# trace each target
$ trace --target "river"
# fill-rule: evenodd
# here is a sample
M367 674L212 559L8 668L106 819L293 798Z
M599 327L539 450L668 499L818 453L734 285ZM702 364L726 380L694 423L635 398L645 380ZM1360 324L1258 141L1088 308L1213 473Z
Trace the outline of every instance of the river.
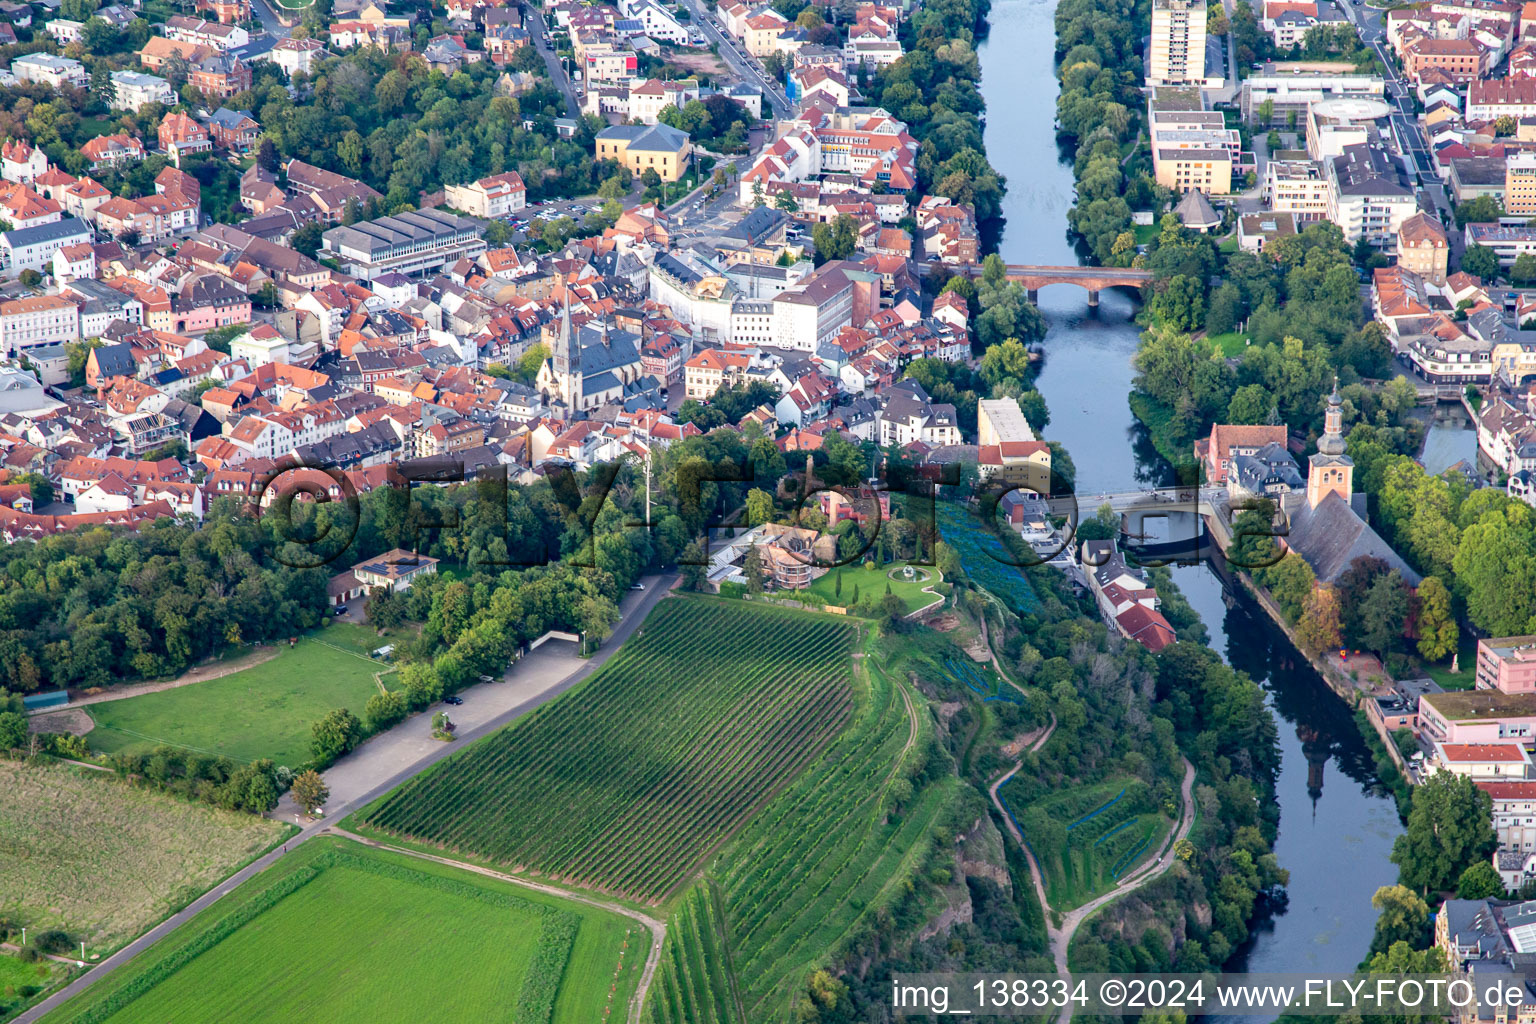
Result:
M1175 568L1175 580L1210 630L1212 646L1231 664L1261 682L1279 722L1282 759L1277 791L1281 814L1276 854L1291 876L1286 902L1263 911L1233 969L1272 972L1350 970L1367 954L1376 916L1369 899L1377 887L1396 881L1396 868L1386 859L1400 827L1391 797L1379 788L1368 752L1348 710L1258 608L1244 597L1230 598L1208 564ZM1049 0L993 0L989 35L979 48L987 110L986 143L990 161L1008 180L1000 252L1008 263L1073 264L1080 258L1065 230L1074 187L1070 161L1060 160L1054 142L1054 3ZM1090 312L1084 291L1070 284L1042 289L1040 307L1050 326L1038 385L1052 416L1043 435L1066 446L1076 462L1078 492L1089 506L1092 494L1172 483L1172 468L1152 448L1128 407L1138 335L1133 299L1117 291L1104 291L1098 310Z

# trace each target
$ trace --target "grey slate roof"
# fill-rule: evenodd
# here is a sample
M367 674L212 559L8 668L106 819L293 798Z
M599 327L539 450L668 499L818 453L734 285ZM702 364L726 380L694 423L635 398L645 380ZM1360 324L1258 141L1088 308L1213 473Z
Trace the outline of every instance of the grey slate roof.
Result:
M1200 189L1194 189L1187 192L1176 206L1174 211L1184 225L1191 228L1209 227L1219 225L1223 220Z
M1328 494L1315 508L1303 501L1290 515L1290 531L1285 543L1310 563L1318 582L1331 583L1358 557L1370 556L1382 559L1392 569L1398 570L1409 585L1416 586L1422 579L1365 521L1337 492Z
M689 140L688 133L664 124L652 125L619 125L606 128L596 136L600 140L627 140L629 150L666 152L671 153L681 149Z

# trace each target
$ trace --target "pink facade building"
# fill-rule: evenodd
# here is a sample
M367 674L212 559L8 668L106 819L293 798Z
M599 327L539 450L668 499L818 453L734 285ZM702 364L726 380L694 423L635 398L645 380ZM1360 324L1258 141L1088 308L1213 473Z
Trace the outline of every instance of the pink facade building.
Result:
M1478 640L1475 677L1478 689L1496 689L1506 693L1536 693L1536 635Z
M1432 741L1454 744L1488 744L1514 740L1528 747L1536 743L1536 694L1506 694L1494 690L1479 689L1475 690L1425 694L1418 701L1418 717L1421 736Z

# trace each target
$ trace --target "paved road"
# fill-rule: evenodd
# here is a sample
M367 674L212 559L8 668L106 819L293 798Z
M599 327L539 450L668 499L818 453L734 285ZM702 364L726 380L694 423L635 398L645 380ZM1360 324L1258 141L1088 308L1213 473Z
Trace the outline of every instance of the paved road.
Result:
M278 19L273 6L273 0L253 0L253 10L267 33L275 42L290 37L292 29L282 24Z
M643 578L647 590L626 595L622 620L604 647L565 677L473 729L463 731L455 743L440 743L419 759L380 779L369 789L345 803L331 805L328 818L311 823L286 842L224 880L188 906L96 966L66 987L17 1017L12 1024L32 1024L68 1000L74 998L136 958L242 884L266 870L295 846L329 829L329 821L341 819L477 739L496 730L586 679L610 658L677 581L675 574ZM367 743L356 754L365 760L370 759ZM473 688L479 690L508 685L499 682ZM354 757L349 754L332 772Z
M767 114L771 117L788 118L794 109L777 82L767 76L759 62L737 46L736 42L715 22L713 10L695 0L683 0L691 15L691 23L701 29L708 40L716 45L719 57L738 78L762 89L771 109Z
M574 118L580 115L580 106L572 83L564 68L560 57L552 49L547 29L541 14L530 5L525 8L529 22L529 27L535 46L543 60L551 78L565 98L568 116Z

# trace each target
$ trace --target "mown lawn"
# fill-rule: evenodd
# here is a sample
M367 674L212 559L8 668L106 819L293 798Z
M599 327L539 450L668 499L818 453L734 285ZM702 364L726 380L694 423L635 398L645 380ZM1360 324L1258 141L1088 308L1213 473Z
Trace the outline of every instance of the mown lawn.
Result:
M1248 346L1248 334L1240 332L1229 332L1224 334L1208 335L1207 339L1227 357L1239 357Z
M49 764L21 764L0 759L0 895L0 913L31 929L60 928L87 942L89 951L110 951L188 901L290 832L289 827L268 819L215 809L126 784L107 774Z
M878 566L867 568L861 564L832 569L812 583L807 591L822 598L830 605L851 607L854 603L854 586L859 587L859 600L873 596L877 601L884 596L886 584L890 584L891 592L902 599L909 613L939 600L948 590L947 584L940 583L936 567L913 567L919 576L926 574L929 579L908 581L901 577L900 566ZM924 587L934 586L936 593L924 593ZM841 594L838 593L838 578L841 574ZM896 573L895 579L887 574L894 569Z
M621 1019L645 957L646 935L637 923L612 914L454 868L337 840L319 839L305 844L135 963L46 1020L114 1024L192 1024L215 1020L259 1024L284 1024L301 1020L348 1024L406 1024L426 1020L549 1020L561 1024L603 1020L617 971L619 978L611 1019Z
M88 736L92 748L103 753L146 752L163 743L246 762L267 757L282 765L295 766L309 760L312 725L332 709L346 707L361 718L367 699L377 691L373 673L389 668L356 652L365 628L338 626L327 629L321 638L305 637L292 650L283 644L276 658L222 678L90 706L86 708L97 726Z
M1458 664L1460 671L1454 674L1450 670L1451 660L1436 664L1422 664L1422 672L1446 690L1469 690L1475 687L1476 638L1464 633L1460 639L1458 650L1459 659Z

